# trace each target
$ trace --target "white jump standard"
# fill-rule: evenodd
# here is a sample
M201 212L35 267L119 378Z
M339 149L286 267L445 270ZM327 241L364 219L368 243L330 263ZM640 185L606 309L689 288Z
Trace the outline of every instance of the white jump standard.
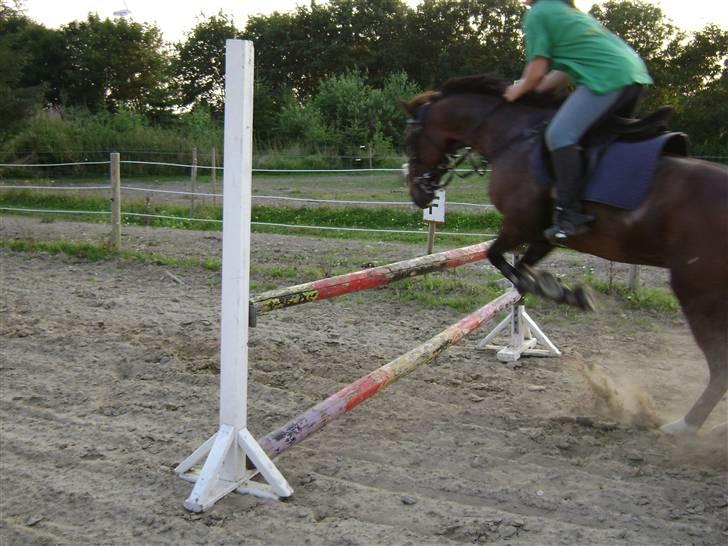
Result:
M247 430L248 321L252 163L253 61L253 45L251 41L226 40L226 55L224 177L221 341L219 430L175 469L176 473L182 478L195 483L192 492L183 505L189 510L197 513L208 509L218 500L232 491L244 492L271 498L289 497L294 491ZM191 472L192 468L207 456L199 474ZM250 480L258 474L262 475L268 485ZM253 470L246 469L246 457L256 466Z

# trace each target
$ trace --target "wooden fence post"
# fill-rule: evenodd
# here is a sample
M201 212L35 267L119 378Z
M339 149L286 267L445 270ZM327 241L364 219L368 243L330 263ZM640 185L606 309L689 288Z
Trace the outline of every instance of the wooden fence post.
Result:
M436 227L438 223L433 221L428 221L428 229L427 252L428 256L433 253L434 242L436 231Z
M445 201L446 197L445 190L438 190L429 207L423 210L423 220L428 223L427 255L432 254L436 229L436 225L444 223L445 219Z
M217 206L217 196L218 192L217 185L217 175L216 170L217 166L216 153L216 148L212 146L211 157L211 182L213 198L213 205Z
M112 230L110 243L113 251L121 251L121 190L120 185L121 181L120 172L120 153L110 153L110 174L111 196L111 218Z
M630 265L629 286L630 291L636 291L640 286L640 271L638 265L633 264Z

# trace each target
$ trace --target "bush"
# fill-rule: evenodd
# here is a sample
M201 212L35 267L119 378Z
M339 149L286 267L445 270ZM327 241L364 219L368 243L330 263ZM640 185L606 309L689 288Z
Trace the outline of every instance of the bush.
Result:
M292 101L283 107L278 117L276 142L285 145L307 143L306 148L310 151L317 148L325 148L335 144L337 135L327 127L320 110L311 103L299 104Z
M175 125L165 128L153 126L139 113L123 110L114 113L104 112L93 114L83 110L68 111L62 119L41 115L36 116L27 127L7 142L0 151L0 163L54 163L107 161L111 152L121 152L123 160L175 162L189 163L192 148L197 147L203 157L213 146L222 151L222 127L216 127L208 112L194 112L181 116ZM128 175L148 174L153 175L165 174L180 175L180 168L145 165L125 165L124 172ZM53 176L95 176L108 170L105 166L91 167L81 165L53 170ZM8 169L3 171L4 176L48 176L47 170Z

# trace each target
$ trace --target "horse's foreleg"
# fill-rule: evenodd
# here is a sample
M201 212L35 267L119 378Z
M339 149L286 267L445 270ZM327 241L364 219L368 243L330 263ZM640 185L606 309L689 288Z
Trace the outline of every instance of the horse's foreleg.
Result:
M525 252L516 264L516 269L526 266L533 266L546 256L555 248L551 243L545 240L530 243Z
M505 259L504 254L514 249L521 244L528 241L536 233L540 234L540 229L534 228L525 229L522 224L507 224L504 220L504 226L498 237L489 247L488 256L491 264L499 270L516 288L522 294L531 293L561 303L572 305L584 310L593 310L594 306L592 297L587 290L581 287L574 290L567 288L557 279L548 273L539 271L532 267L555 247L544 239L532 239L523 256L514 267Z
M508 262L503 254L514 249L525 241L521 239L510 236L507 230L503 230L488 249L488 258L491 264L499 270L503 275L507 279L517 288L522 295L530 291L530 280L526 275Z
M521 283L522 274L508 262L503 254L493 252L491 246L488 252L488 257L491 264L499 270L503 275L506 278L518 288Z
M549 242L544 240L530 243L525 252L518 260L514 266L519 276L519 289L523 292L528 292L541 295L545 295L539 286L542 273L532 267L554 248Z

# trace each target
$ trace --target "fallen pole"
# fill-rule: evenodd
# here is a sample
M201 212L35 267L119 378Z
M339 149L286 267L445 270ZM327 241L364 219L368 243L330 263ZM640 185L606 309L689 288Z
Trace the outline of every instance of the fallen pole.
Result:
M259 445L268 456L272 458L319 430L336 417L347 412L374 395L395 381L407 375L420 366L432 360L450 346L456 343L483 324L493 319L497 313L506 309L522 297L517 291L511 290L469 315L423 344L363 377L311 408L281 427L258 440Z
M487 255L487 249L490 243L487 242L415 258L377 267L280 289L271 290L251 297L250 302L257 315L277 309L339 296L347 293L379 287L406 278L456 267L485 259Z

